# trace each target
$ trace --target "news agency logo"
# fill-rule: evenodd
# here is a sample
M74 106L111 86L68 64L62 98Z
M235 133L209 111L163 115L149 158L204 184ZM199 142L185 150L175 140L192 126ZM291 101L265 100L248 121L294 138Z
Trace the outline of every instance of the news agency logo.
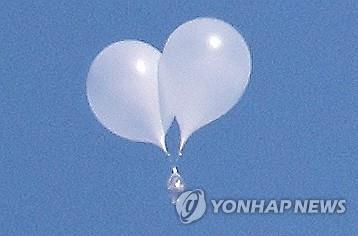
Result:
M187 191L182 193L177 200L176 205L176 210L178 214L180 221L185 224L188 224L200 219L204 214L206 210L206 204L204 191L200 189L195 189L197 190Z
M276 199L268 200L251 200L235 199L237 200L229 199L220 199L218 200L211 200L212 213L215 215L220 213L227 214L282 214L286 213L301 214L343 214L346 210L346 200L342 199L315 199L291 200L287 199L275 200ZM176 202L176 208L180 221L184 224L188 224L196 221L202 218L207 208L204 191L200 189L195 189L195 190L183 192L178 198Z

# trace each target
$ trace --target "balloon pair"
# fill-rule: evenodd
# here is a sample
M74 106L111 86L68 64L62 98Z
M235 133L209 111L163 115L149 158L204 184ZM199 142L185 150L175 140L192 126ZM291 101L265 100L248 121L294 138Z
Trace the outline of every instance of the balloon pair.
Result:
M87 97L91 108L98 120L108 129L115 134L130 140L155 144L167 153L165 142L165 136L175 118L178 123L181 137L179 151L181 152L187 140L196 130L217 119L228 111L236 104L243 93L248 83L251 70L251 61L249 49L243 38L238 31L229 24L217 19L209 18L198 18L181 25L172 33L166 43L162 53L147 43L131 40L122 41L111 44L98 54L90 68L87 80Z

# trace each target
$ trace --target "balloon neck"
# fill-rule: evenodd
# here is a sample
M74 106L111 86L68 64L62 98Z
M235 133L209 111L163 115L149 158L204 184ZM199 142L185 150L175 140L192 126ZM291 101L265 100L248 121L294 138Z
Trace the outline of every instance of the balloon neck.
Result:
M165 147L163 150L166 156L169 157L170 155L170 154Z
M163 151L166 155L166 156L170 156L170 154L167 149L166 147L165 140L165 136L163 135L160 140L160 146Z
M183 150L187 140L189 136L185 134L181 134L181 137L179 149L179 156L182 156L183 154Z
M186 141L181 141L178 154L180 157L183 155L183 149L185 142Z

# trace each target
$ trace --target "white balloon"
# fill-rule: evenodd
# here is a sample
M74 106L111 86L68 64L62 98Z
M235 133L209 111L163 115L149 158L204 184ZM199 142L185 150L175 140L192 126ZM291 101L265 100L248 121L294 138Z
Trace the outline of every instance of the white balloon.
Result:
M240 33L230 25L220 20L209 18L200 18L187 22L178 27L170 36L166 44L161 58L159 62L159 88L161 113L164 130L168 130L175 117L179 125L181 137L180 146L180 152L191 134L203 126L217 119L228 111L236 104L243 93L248 83L251 70L251 62L250 53L248 47Z
M88 74L87 83L87 97L91 108L98 120L108 129L115 134L130 140L151 143L157 145L166 152L165 141L165 135L162 125L160 115L158 92L158 64L161 53L153 47L145 43L138 41L127 40L111 44L98 54L91 66Z

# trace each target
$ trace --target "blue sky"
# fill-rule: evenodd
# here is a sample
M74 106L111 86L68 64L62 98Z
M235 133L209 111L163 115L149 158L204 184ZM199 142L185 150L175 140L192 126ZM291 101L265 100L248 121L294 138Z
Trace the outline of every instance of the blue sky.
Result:
M358 235L358 144L358 43L358 4L354 1L247 1L158 1L3 1L0 5L0 66L1 70L0 119L0 235L214 235ZM250 48L253 64L251 81L240 103L225 116L196 132L187 143L184 157L178 164L189 188L202 187L206 192L207 198L251 198L262 199L347 198L347 212L342 215L214 215L209 212L199 221L191 225L181 225L166 193L165 184L170 172L170 164L161 151L152 145L131 142L113 135L96 121L87 103L85 89L85 81L90 64L99 51L112 42L127 39L139 39L150 43L161 50L169 34L180 24L200 16L216 17L232 24L243 34ZM169 134L169 146L174 147L177 142L177 129L174 125Z

